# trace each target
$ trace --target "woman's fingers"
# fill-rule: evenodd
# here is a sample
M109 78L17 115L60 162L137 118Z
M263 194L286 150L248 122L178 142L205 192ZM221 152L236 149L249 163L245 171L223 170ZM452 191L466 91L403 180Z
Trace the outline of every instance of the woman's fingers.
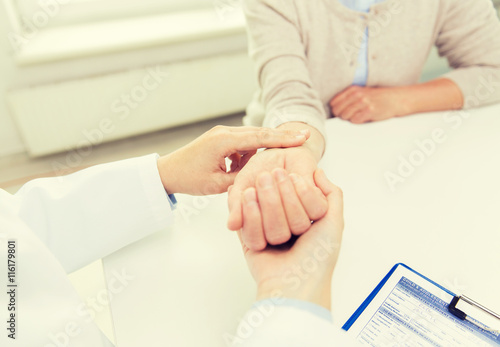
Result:
M317 170L314 175L315 186L311 185L301 176L294 174L289 174L283 169L275 169L272 173L264 172L257 177L256 188L249 188L244 191L240 201L243 218L243 226L241 232L241 240L251 251L259 251L265 249L267 245L279 245L288 241L292 234L298 236L308 231L311 226L311 220L321 220L327 213L333 218L341 222L343 213L342 191L328 180L322 170Z
M262 224L267 242L271 245L279 245L285 243L290 239L291 235L279 190L272 176L269 172L263 172L257 178L257 193L262 219Z
M262 251L267 245L262 226L262 219L257 194L255 188L252 187L245 190L243 194L242 206L243 214L243 227L241 231L241 240L251 251Z
M308 230L311 225L310 219L297 195L294 185L285 169L275 169L272 173L278 187L290 231L294 235L299 236Z
M241 229L243 224L242 198L242 191L238 185L233 185L233 186L230 192L228 192L228 201L229 215L228 219L227 226L229 230L236 231Z
M328 204L326 199L324 195L319 188L309 185L300 175L294 174L290 174L290 178L292 179L297 194L301 202L303 207L307 214L310 220L314 221L322 218L326 213L328 209Z

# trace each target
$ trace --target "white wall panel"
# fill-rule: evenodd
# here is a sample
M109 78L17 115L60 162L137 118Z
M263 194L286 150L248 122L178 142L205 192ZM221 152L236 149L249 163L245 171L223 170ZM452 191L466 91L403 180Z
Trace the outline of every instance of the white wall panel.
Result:
M8 95L9 104L26 144L29 153L33 156L39 156L80 147L85 150L90 142L100 143L218 116L243 111L256 87L254 80L252 63L244 52L234 54L156 66L107 75L11 91Z

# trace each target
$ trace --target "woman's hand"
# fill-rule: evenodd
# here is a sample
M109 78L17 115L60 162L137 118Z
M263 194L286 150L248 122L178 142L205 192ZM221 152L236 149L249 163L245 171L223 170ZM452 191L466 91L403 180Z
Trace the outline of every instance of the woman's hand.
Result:
M406 86L383 88L385 87L369 87L351 86L336 95L330 102L331 111L333 115L356 124L385 120L390 118L418 113L462 109L464 102L464 98L461 90L454 82L446 78L440 78L424 83Z
M330 105L332 114L344 120L347 120L353 123L358 124L374 121L379 121L408 114L410 110L406 105L404 101L404 92L397 88L375 88L355 86L351 86L338 94L330 101Z
M300 235L309 229L311 220L317 220L325 215L327 208L326 201L314 183L314 173L317 168L317 162L311 150L303 146L292 148L266 150L254 156L237 176L228 196L229 212L228 229L236 231L242 229L242 238L245 244L252 250L256 251L264 249L268 244L277 245L287 242L292 235ZM253 218L244 217L242 201L254 198L258 200L262 213ZM319 199L319 203L312 204L309 202Z

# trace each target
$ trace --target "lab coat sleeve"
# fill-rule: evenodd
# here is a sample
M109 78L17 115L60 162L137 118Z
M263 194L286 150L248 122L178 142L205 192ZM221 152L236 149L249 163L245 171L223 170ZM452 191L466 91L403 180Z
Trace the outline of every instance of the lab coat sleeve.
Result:
M269 127L276 127L287 122L302 122L317 128L326 140L325 128L326 112L318 93L314 88L308 67L308 62L293 2L278 0L246 0L244 4L249 41L249 53L255 64L257 71L258 80L262 93L260 97L264 108L265 115L263 125ZM252 113L250 105L247 113Z
M151 155L92 167L67 176L34 180L22 187L14 198L18 215L58 259L68 273L78 269L150 234L166 228L173 217L168 197L162 185L157 166L158 155Z
M358 343L339 328L334 326L331 319L326 319L323 314L319 314L305 305L291 305L275 304L270 300L266 303L261 302L246 313L234 335L225 335L226 345L233 347L275 347L279 346L294 347L313 346L318 347L347 346L358 346Z
M455 82L462 91L464 98L464 108L470 108L498 102L500 101L500 22L491 0L448 0L441 3L445 7L441 9L444 13L436 43L441 56L445 56L454 70L442 76Z

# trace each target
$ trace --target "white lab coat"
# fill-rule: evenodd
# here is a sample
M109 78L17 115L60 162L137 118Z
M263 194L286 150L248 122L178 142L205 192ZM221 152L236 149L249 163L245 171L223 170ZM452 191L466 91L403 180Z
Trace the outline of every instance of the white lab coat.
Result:
M1 329L0 346L45 347L73 346L78 347L106 347L111 345L95 324L67 277L67 273L74 271L148 235L166 228L172 220L171 206L160 179L157 167L157 154L93 167L68 176L30 181L13 196L0 190L0 287L0 315L3 322L10 319L10 313L15 314L15 330ZM331 346L336 337L331 325L325 320L295 308L276 307L272 315L243 339L234 340L235 346ZM18 287L8 287L8 242L15 240L15 282L10 284ZM14 299L15 310L7 311L12 298L6 292L15 289ZM246 328L244 319L238 331ZM246 316L255 314L253 308ZM15 339L7 337L14 332Z
M3 294L7 287L7 240L16 240L16 307L16 340L8 338L8 331L1 327L0 346L44 347L65 346L92 347L109 346L108 342L87 313L66 274L78 269L150 234L167 227L172 218L171 208L157 170L157 154L144 157L96 166L65 177L34 180L22 187L14 196L0 190L0 289ZM9 296L0 295L0 315L2 323L9 319L7 308Z
M246 313L234 335L226 337L226 342L231 342L233 347L330 347L339 346L343 347L360 346L353 338L344 331L334 326L333 323L311 312L295 307L266 305L253 308Z

